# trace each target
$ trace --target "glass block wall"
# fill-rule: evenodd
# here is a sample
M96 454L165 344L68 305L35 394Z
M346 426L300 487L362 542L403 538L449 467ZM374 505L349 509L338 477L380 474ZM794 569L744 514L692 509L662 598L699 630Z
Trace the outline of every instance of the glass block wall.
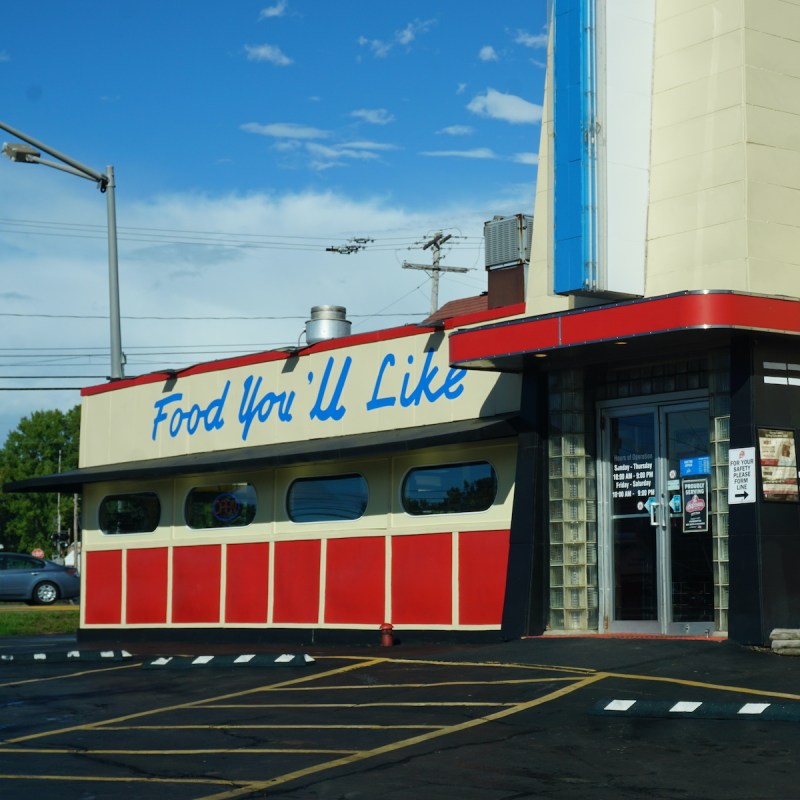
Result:
M593 423L587 419L583 370L569 370L550 374L549 379L550 415L549 420L549 440L550 566L550 610L549 627L553 630L598 630L598 616L597 529L595 463L592 447L586 444L594 441Z

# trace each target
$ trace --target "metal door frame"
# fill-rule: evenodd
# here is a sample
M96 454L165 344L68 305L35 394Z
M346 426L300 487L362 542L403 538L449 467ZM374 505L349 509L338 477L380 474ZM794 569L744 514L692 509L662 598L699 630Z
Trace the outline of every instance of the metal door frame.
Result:
M709 399L706 391L693 391L607 401L597 404L598 577L599 610L601 630L623 633L694 635L708 635L714 624L709 622L683 623L672 623L671 560L669 526L669 517L665 516L668 478L665 467L666 417L668 411L708 407ZM611 489L610 482L608 428L604 423L611 417L650 413L654 417L657 451L654 455L654 463L661 464L656 469L656 495L659 499L656 513L658 518L656 557L657 620L615 620L614 575L614 547L611 522Z

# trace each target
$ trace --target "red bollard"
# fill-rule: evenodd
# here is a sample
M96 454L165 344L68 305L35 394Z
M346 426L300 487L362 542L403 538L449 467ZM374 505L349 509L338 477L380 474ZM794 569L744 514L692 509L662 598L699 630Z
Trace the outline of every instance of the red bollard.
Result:
M381 646L390 647L394 645L394 641L392 632L394 627L389 623L383 623L380 628L381 638Z

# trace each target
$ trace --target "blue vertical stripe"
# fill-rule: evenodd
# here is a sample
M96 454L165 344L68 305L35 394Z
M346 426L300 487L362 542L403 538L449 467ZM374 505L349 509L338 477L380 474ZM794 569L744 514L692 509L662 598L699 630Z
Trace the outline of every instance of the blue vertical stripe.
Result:
M553 23L554 27L553 78L554 120L554 291L559 294L591 291L597 288L597 166L595 132L596 124L595 0L554 0Z

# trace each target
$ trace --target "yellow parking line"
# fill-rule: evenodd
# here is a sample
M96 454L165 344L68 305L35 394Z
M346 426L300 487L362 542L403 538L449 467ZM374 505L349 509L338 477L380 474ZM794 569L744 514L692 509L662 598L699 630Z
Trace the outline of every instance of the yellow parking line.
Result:
M40 775L27 773L23 774L0 774L0 780L39 781L77 782L120 783L182 784L207 785L222 785L229 786L233 784L239 786L245 785L244 781L238 780L203 778L165 778L134 776L94 776L90 777L74 775Z
M142 756L207 755L257 755L270 754L293 755L350 755L360 752L352 749L337 749L263 748L208 748L186 749L104 749L43 747L39 748L0 748L0 753L51 755L105 756L109 755Z
M155 731L198 730L216 731L241 730L358 730L376 731L383 730L389 731L410 729L435 730L447 727L443 725L421 724L391 725L371 724L344 724L340 725L332 724L230 724L219 725L205 724L207 725L198 724L196 725L134 726L103 726L94 729L98 731Z
M388 702L381 702L363 703L359 702L351 703L271 703L198 705L190 707L198 710L219 709L256 709L279 708L300 708L304 709L333 708L351 709L360 708L395 707L492 707L516 706L513 702L459 701L445 702L425 702L421 701L411 702Z
M594 674L598 671L593 668L539 664L527 664L512 662L478 662L456 661L424 659L408 659L387 657L383 659L386 663L409 665L422 665L456 667L460 666L471 667L497 667L527 670L543 670L573 673L577 675L589 675ZM334 655L315 656L317 661L330 660L354 660L362 657L356 656Z
M446 681L427 683L412 683L362 684L351 685L345 684L327 684L320 686L308 686L288 687L283 691L292 692L300 692L358 690L392 689L399 688L435 688L465 686L515 685L556 682L567 682L576 680L574 675L566 677L551 677L514 679Z
M661 676L651 676L621 673L607 673L607 677L653 682L660 682L724 692L738 693L763 697L770 697L795 700L800 700L800 694L794 693L778 692L728 685L697 681L688 679L672 678Z
M19 686L32 683L41 683L72 678L85 676L85 675L131 668L141 666L142 662L136 663L127 663L109 667L105 667L97 669L88 669L66 674L61 674L53 676L11 681L6 683L0 683L0 688L5 688Z
M199 800L228 800L257 791L261 791L311 775L404 749L411 746L463 731L519 713L559 698L606 678L606 673L597 673L530 701L512 706L482 717L465 721L439 730L433 731L370 750L362 751L329 762L325 762L266 780L253 782L243 787L207 796Z
M91 723L85 723L33 734L6 740L1 743L10 744L33 740L68 732L88 730L101 726L171 711L190 708L196 705L198 701L192 701L183 703L151 709ZM266 687L270 689L283 688L294 684L318 679L382 663L383 659L377 658L360 663L353 664L335 669L322 673L315 673ZM206 703L251 695L265 691L265 686L221 695L214 698L208 698L198 702Z

